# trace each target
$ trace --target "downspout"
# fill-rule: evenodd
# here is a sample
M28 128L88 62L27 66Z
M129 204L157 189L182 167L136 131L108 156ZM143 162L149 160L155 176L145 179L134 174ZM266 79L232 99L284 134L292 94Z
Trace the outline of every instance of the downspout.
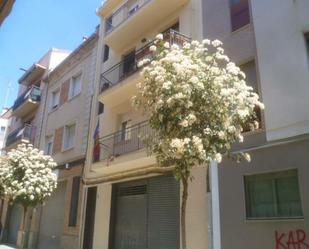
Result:
M220 212L219 187L218 168L218 164L214 161L213 160L210 164L210 177L211 191L209 195L209 211L210 215L209 230L210 240L209 244L210 248L215 249L221 249L221 233Z

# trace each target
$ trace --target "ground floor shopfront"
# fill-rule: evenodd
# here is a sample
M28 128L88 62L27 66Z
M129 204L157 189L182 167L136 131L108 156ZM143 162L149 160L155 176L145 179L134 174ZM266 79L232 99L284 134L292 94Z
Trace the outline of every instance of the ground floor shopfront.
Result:
M105 182L88 188L88 194L85 211L84 244L84 249L88 248L99 249L119 249L123 248L146 249L179 249L181 240L180 236L180 216L181 194L181 185L177 182L172 174L170 173L163 175L147 175L137 178L124 179L116 182ZM187 239L188 249L195 249L204 248L209 242L209 217L208 212L209 208L206 181L206 167L199 167L193 170L194 180L190 183L187 210ZM95 217L91 214L95 211ZM95 209L93 206L95 201Z

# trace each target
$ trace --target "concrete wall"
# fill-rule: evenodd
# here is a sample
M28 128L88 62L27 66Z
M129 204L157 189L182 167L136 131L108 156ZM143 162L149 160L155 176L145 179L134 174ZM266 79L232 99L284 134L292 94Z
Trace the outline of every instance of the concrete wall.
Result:
M265 120L268 140L275 140L302 134L309 132L309 102L307 101L309 88L308 81L309 77L308 64L304 35L303 33L309 30L309 20L308 16L309 6L309 2L300 0L277 0L273 1L261 0L252 0L252 14L256 40L257 52L258 56L263 99L266 107L265 112Z

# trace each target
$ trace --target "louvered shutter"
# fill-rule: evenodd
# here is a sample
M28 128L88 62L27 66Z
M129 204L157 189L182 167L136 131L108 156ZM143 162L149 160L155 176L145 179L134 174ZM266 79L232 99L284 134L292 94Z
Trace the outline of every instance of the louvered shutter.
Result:
M179 185L171 174L167 176L155 177L149 179L148 190L148 249L179 249L179 203Z
M142 181L137 182L132 182L123 184L119 184L116 189L115 211L114 238L113 249L146 249L147 233L147 189L146 182Z

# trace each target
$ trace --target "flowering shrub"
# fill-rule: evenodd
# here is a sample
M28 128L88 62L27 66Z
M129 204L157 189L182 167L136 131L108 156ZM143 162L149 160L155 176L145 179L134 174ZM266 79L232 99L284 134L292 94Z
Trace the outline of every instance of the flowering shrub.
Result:
M11 201L20 204L25 207L31 206L35 206L42 203L53 192L57 185L57 177L52 171L56 166L56 164L50 156L44 155L42 151L32 147L32 145L21 144L15 149L11 150L8 154L7 158L2 158L0 161L0 181L4 196Z
M259 96L253 92L253 88L246 84L246 76L224 53L221 42L217 40L212 41L208 40L185 42L182 47L164 41L162 34L158 34L155 44L149 48L155 55L153 61L146 60L139 62L139 66L146 65L141 72L143 79L138 85L139 94L133 98L133 102L136 107L145 111L149 117L150 126L157 132L156 143L151 144L151 150L156 155L158 163L164 166L175 165L175 176L179 179L190 174L189 169L194 165L206 163L214 160L220 163L223 157L230 155L231 145L236 141L243 142L242 127L250 123L251 129L258 128L259 124L256 120L254 109L257 105L261 110L265 107L259 100ZM245 159L250 161L250 155L245 153L236 154L237 160Z

